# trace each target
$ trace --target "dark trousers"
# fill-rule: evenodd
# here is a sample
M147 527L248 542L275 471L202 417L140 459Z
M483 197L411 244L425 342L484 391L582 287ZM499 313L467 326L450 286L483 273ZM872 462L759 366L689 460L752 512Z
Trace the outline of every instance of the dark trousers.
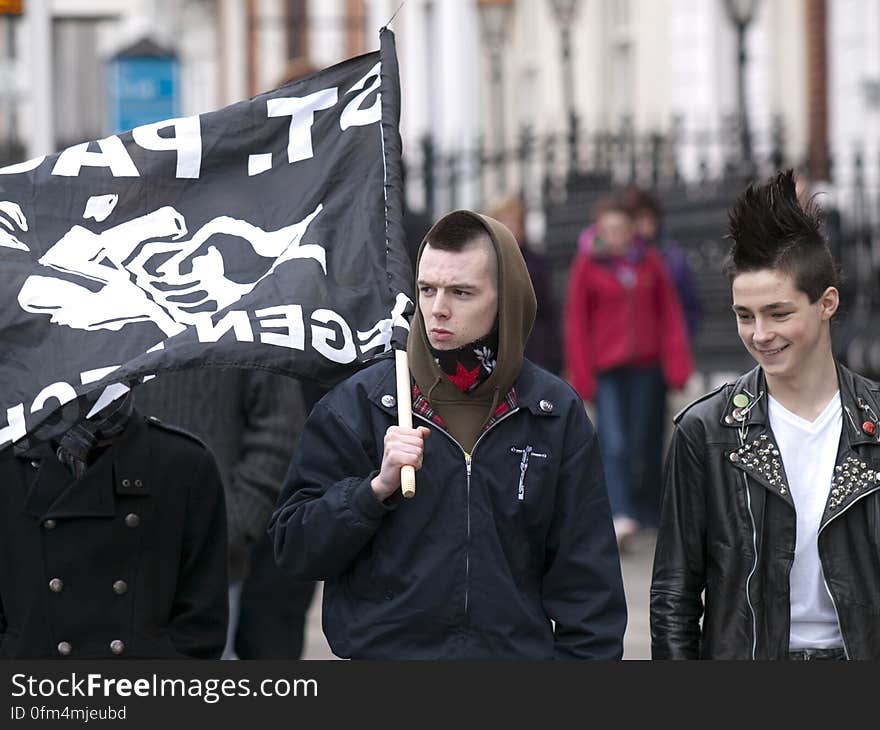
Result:
M268 533L252 550L250 572L243 582L240 601L240 610L234 642L235 655L240 659L298 659L302 656L305 634L305 620L316 586L315 582L304 582L295 580L285 575L277 568L274 558L271 540Z

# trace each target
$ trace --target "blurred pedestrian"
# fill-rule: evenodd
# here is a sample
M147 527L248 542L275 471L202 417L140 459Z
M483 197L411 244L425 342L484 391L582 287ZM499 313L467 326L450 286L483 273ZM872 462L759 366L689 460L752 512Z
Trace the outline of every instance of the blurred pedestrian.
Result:
M555 374L559 374L561 370L561 342L559 322L560 313L552 289L549 266L545 255L536 249L527 238L525 223L525 204L519 195L511 195L493 204L489 209L488 214L508 227L518 242L532 281L537 301L537 312L534 326L526 344L525 355L528 359Z
M732 206L729 217L732 244L727 266L739 338L758 366L698 400L677 415L667 463L661 522L655 553L651 594L652 657L660 659L880 659L880 624L877 607L880 590L880 384L853 373L833 358L831 323L839 308L836 267L814 211L800 206L790 169L761 184L751 184Z
M663 411L656 398L663 384L676 389L684 387L692 370L691 354L683 314L676 290L657 250L636 237L632 211L619 195L600 198L593 211L594 224L582 231L569 277L565 319L565 370L584 401L595 401L598 434L616 532L621 549L628 549L631 537L640 529L639 516L640 495L657 492L661 477L661 454L655 441L662 441Z
M703 309L700 291L685 250L678 242L668 236L663 229L663 212L657 196L636 185L632 185L623 192L623 200L633 214L636 236L659 252L674 284L681 303L687 329L689 342L692 346L701 322ZM652 409L659 414L658 421L661 425L662 437L650 441L650 452L646 457L649 464L662 465L662 458L669 430L667 402L668 390L664 379L657 379ZM663 482L659 479L654 482L646 481L637 496L635 509L639 523L645 527L656 528L658 524Z
M656 248L661 255L678 293L691 343L699 330L703 312L702 300L698 285L687 257L687 253L680 243L667 235L663 227L663 212L657 196L644 189L634 185L626 189L623 195L623 201L630 209L634 218L635 234L647 244Z

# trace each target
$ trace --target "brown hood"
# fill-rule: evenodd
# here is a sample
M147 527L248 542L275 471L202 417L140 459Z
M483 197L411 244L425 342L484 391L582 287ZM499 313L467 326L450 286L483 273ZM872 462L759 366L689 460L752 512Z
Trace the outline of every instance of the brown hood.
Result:
M408 353L411 371L421 391L428 399L434 409L446 423L449 431L467 451L471 449L483 426L512 386L520 371L525 344L533 326L537 305L530 277L518 243L507 227L493 218L470 211L455 211L447 215L466 214L475 218L485 227L495 249L498 262L498 350L496 368L486 381L469 393L463 393L444 375L431 354L422 315L417 306L408 340ZM419 249L415 271L418 276L418 262L436 227L448 216L443 216L426 235Z

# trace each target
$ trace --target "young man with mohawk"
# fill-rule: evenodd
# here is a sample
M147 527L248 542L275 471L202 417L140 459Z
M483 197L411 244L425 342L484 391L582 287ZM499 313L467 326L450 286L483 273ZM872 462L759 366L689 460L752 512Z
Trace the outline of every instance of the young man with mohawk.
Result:
M727 265L739 337L758 365L753 370L694 403L677 415L666 467L663 505L651 586L652 657L659 659L880 659L880 395L880 385L850 371L833 358L830 325L839 305L837 272L814 209L799 205L793 174L787 170L764 184L749 186L732 207L729 218L731 250Z

